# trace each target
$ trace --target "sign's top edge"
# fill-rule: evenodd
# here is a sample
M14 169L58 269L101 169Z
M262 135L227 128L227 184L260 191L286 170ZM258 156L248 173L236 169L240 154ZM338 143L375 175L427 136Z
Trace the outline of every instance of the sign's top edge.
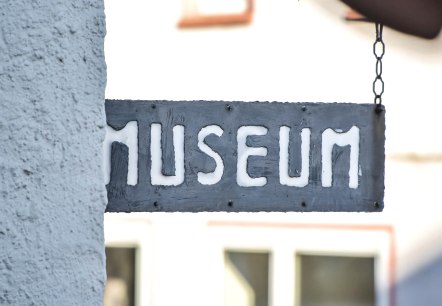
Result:
M344 102L314 102L292 101L237 101L215 100L147 100L125 99L105 99L106 102L124 102L147 103L183 103L187 102L196 103L254 103L273 104L271 103L280 104L293 104L314 105L355 105L372 106L376 106L372 103L366 103Z

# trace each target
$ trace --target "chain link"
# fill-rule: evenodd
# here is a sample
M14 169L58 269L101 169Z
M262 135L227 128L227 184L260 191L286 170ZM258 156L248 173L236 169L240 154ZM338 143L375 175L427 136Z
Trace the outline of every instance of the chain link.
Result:
M373 52L376 58L376 76L373 84L374 102L379 110L382 103L382 95L384 92L384 82L382 78L383 67L382 66L382 60L385 53L385 46L382 35L383 31L383 24L376 23L376 39L373 46Z

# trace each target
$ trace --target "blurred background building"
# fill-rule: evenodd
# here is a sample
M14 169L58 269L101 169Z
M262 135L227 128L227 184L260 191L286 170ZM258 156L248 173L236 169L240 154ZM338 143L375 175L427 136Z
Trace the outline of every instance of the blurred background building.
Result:
M386 28L383 33L386 46L383 75L386 86L383 100L387 110L385 210L381 213L291 213L105 214L105 230L108 280L104 306L165 306L176 305L209 306L389 306L442 305L442 137L442 37L427 41ZM375 75L375 60L372 47L375 37L375 24L345 21L350 9L338 1L322 0L162 0L106 0L107 35L105 48L108 73L106 99L264 101L369 103L373 101L372 85Z

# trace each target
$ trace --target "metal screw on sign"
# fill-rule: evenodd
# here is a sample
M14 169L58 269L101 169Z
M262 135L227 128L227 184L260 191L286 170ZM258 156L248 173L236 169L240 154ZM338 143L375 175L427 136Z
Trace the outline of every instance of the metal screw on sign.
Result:
M382 35L383 31L383 24L376 23L376 38L375 42L373 46L373 52L376 58L376 75L375 79L373 83L374 102L376 106L375 110L377 114L378 113L382 112L382 95L384 92L384 82L382 78L382 60L385 53L385 46Z

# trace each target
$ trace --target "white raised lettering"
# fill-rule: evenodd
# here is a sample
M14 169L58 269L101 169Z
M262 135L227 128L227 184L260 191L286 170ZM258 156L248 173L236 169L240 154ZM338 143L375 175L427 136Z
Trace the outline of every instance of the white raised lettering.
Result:
M280 183L287 186L304 187L308 185L309 175L309 165L310 143L310 138L311 132L309 128L303 128L301 132L301 174L297 177L289 177L289 142L290 128L286 126L282 126L279 133L280 139L279 138L280 145L279 168Z
M223 174L224 168L224 164L222 159L219 154L210 148L204 141L207 136L211 134L215 134L216 136L221 137L223 133L222 128L216 125L210 125L202 128L198 134L198 146L201 151L209 156L215 160L216 166L214 171L209 173L198 172L198 180L201 184L206 185L212 185L218 183L221 179Z
M247 161L249 156L267 156L267 148L263 147L251 147L247 146L246 141L248 136L262 136L267 134L268 129L264 127L260 126L241 126L237 132L238 153L237 168L237 184L242 187L252 187L256 186L258 187L266 185L267 181L267 177L261 177L253 178L248 175L247 170Z
M109 126L106 126L106 132L105 139L103 143L104 164L103 165L105 185L109 184L110 180L111 164L111 148L113 142L119 142L125 144L128 148L128 167L127 184L133 186L137 184L138 180L138 125L136 121L129 121L123 129L119 130L116 130Z
M349 179L349 187L353 189L357 189L359 184L358 180L359 160L359 129L357 126L353 126L348 132L337 132L329 128L322 133L322 187L331 187L333 174L332 171L332 154L334 145L343 146L350 145L350 156Z
M180 125L173 126L173 142L175 166L175 175L167 176L162 173L162 169L163 161L162 157L161 134L161 124L153 123L151 126L151 185L173 186L177 186L183 183L185 171L184 164L184 126Z

